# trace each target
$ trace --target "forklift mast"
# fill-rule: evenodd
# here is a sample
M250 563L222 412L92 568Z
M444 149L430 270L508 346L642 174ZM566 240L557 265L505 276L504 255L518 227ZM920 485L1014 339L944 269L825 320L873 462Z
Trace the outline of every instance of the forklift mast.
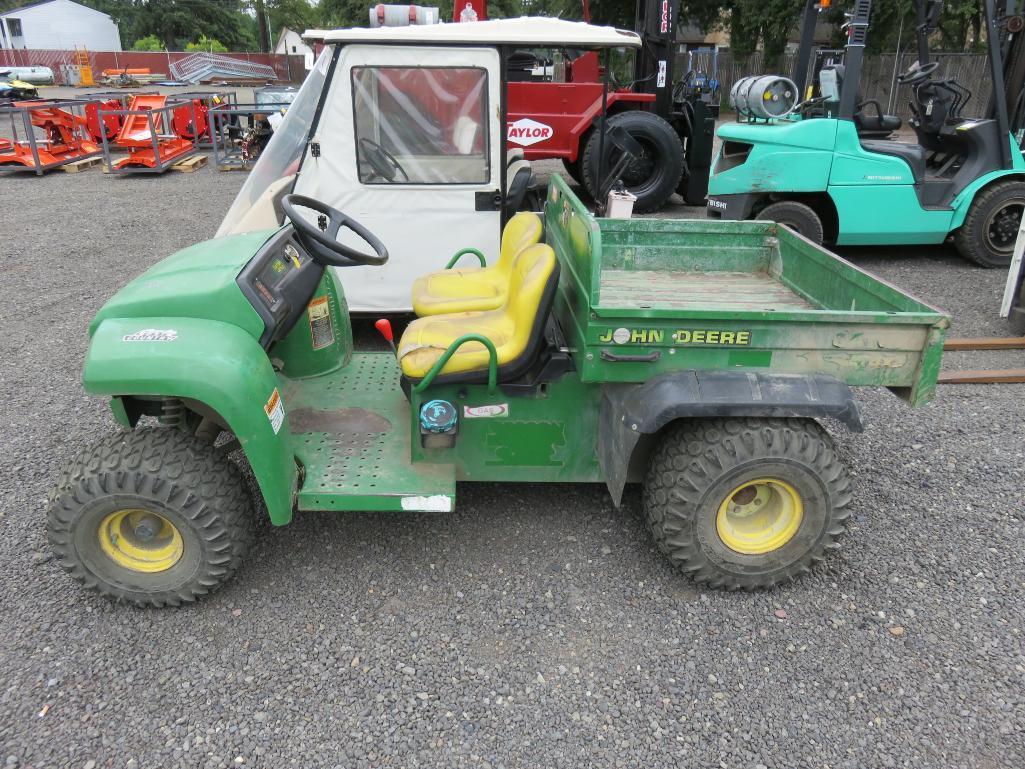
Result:
M635 30L641 37L643 45L636 57L634 74L635 88L638 92L654 94L655 100L652 111L666 119L670 118L673 105L674 61L675 29L679 0L637 0Z
M839 119L852 120L857 107L859 85L871 8L871 0L855 0L854 7L845 26L847 37L845 61L845 72L841 88L838 115Z

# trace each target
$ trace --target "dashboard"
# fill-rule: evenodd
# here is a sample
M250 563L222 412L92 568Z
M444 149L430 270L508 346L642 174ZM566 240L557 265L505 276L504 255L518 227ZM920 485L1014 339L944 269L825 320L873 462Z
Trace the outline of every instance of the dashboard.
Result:
M265 329L259 341L265 349L288 334L304 311L319 283L325 268L312 260L292 236L292 227L284 228L271 237L240 273L236 281L242 291L264 322Z

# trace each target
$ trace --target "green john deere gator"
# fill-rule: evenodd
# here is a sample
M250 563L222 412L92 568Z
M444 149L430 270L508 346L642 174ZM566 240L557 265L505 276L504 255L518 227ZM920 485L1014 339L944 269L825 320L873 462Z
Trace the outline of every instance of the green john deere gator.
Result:
M825 556L844 531L854 490L821 418L862 429L850 386L885 386L914 406L927 402L934 392L948 317L774 223L596 219L559 178L552 178L543 215L518 213L505 225L501 259L489 267L440 270L415 282L414 303L424 315L408 325L393 353L355 351L342 283L346 266L382 264L389 255L377 237L343 213L308 197L291 194L281 200L287 223L276 229L213 239L170 256L121 289L93 319L83 381L88 394L107 397L122 431L82 450L57 481L48 510L49 537L61 566L88 588L141 605L176 605L212 591L234 575L245 555L259 506L277 526L309 511L451 511L460 481L604 483L618 506L628 483L642 483L644 515L658 546L675 566L699 582L729 589L758 589L796 577ZM234 456L250 466L264 504L255 507ZM363 238L371 252L343 245L342 228Z

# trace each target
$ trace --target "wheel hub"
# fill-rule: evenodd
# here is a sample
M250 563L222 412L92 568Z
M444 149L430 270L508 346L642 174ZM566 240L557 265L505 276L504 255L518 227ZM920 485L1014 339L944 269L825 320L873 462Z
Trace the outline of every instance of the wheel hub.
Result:
M143 573L157 573L172 568L180 559L184 550L183 540L179 531L168 519L151 511L140 509L122 509L108 515L101 523L98 532L99 543L104 553L116 564L131 571Z
M1009 201L991 214L985 228L986 245L993 251L1000 253L1011 253L1021 224L1023 210L1025 210L1025 200L1015 199Z
M743 483L730 491L719 506L716 518L716 530L723 544L735 552L750 555L762 554L781 548L793 538L799 529L803 518L803 504L797 491L789 484L777 479L764 478Z

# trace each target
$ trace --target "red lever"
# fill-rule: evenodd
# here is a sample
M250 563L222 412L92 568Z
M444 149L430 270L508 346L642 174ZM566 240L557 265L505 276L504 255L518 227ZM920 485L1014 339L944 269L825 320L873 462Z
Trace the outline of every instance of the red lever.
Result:
M377 320L374 324L375 327L385 340L392 344L394 337L390 320L383 318Z

